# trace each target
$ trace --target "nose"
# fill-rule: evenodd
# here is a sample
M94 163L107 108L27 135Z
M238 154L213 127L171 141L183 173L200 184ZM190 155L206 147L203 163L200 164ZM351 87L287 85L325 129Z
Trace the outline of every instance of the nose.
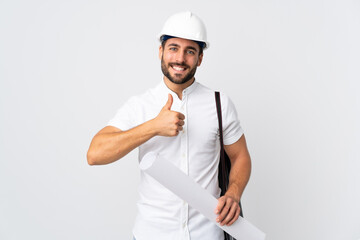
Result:
M185 57L185 55L183 51L178 51L176 55L176 58L175 59L177 63L184 63L185 61L184 55Z

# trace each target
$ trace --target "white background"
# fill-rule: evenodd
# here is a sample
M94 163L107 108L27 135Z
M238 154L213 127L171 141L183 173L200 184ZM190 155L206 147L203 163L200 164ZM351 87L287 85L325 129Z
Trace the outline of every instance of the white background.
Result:
M104 126L126 99L155 85L161 80L157 35L167 17L178 11L191 10L201 17L207 26L210 48L205 51L204 60L197 73L197 80L210 87L227 93L235 103L247 137L253 163L252 176L243 198L245 216L266 233L268 240L354 240L360 239L360 126L359 70L360 62L360 4L358 0L302 0L280 0L212 1L87 1L83 0L61 1L49 1L1 0L0 8L0 240L21 239L51 240L76 239L130 239L136 211L137 186L139 175L136 150L118 162L105 166L87 166L86 153L92 136Z

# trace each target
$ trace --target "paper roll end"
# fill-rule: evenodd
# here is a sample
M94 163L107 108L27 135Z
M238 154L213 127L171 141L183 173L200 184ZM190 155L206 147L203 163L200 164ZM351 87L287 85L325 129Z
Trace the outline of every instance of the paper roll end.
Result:
M139 165L140 169L144 171L151 167L154 162L158 156L158 154L154 152L149 152L145 154L141 160Z

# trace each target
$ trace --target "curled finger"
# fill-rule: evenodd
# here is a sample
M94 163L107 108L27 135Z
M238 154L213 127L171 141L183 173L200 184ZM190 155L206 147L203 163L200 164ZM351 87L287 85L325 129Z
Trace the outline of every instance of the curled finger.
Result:
M236 214L236 212L239 207L239 205L235 203L233 203L230 208L226 216L222 222L221 221L221 225L225 225L225 224L227 225L232 221Z
M231 205L227 202L226 202L224 207L222 209L217 219L217 220L221 225L225 225L223 223L224 219L227 217L229 210L230 212Z
M218 200L218 202L217 206L215 210L215 214L219 214L223 208L225 204L225 202L224 197L220 197Z
M182 120L178 120L180 121L176 124L180 125L178 126L182 126L186 123Z
M241 209L240 208L239 206L236 210L235 216L233 218L227 225L229 226L233 224L239 217Z

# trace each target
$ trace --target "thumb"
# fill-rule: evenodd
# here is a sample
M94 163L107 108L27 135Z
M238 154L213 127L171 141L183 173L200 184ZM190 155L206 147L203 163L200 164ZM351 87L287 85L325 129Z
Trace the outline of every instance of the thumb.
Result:
M168 100L164 107L165 109L170 110L173 102L173 98L171 94L168 94Z

